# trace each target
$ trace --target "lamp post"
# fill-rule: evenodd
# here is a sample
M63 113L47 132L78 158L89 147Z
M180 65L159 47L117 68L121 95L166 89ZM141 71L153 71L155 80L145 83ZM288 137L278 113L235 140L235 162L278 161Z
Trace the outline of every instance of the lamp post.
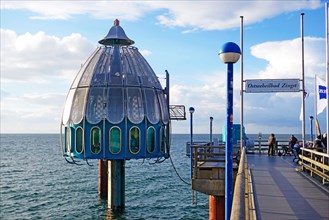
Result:
M210 117L210 146L212 146L212 127L213 117Z
M312 116L309 117L310 121L310 130L311 140L313 143L313 121L314 117Z
M233 64L237 62L240 57L241 51L238 45L232 42L226 42L222 47L219 53L219 55L223 63L227 64L227 104L226 127L226 135L225 152L226 150L225 159L226 163L225 172L225 219L228 220L230 219L232 205L233 179L233 163L232 154L233 148L232 137L233 115Z
M193 114L195 110L193 107L191 107L189 108L190 118L190 170L191 180L193 176L192 177L193 167L193 157L192 159L193 155L192 149L193 141Z

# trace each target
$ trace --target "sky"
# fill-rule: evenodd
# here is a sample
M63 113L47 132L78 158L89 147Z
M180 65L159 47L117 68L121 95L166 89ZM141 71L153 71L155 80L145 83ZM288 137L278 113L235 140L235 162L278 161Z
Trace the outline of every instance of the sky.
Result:
M226 121L226 94L227 66L219 59L218 52L225 42L234 42L240 45L240 36L241 16L243 16L243 79L302 79L301 13L305 13L304 18L304 61L305 87L309 94L305 101L305 124L306 134L310 134L310 123L309 116L314 115L314 75L326 80L325 51L325 1L313 0L267 1L40 1L1 1L1 133L59 133L62 111L69 88L81 66L99 45L97 41L106 36L115 19L120 19L120 25L151 66L163 84L166 70L170 73L170 105L182 105L186 107L187 121L172 121L172 133L189 133L190 116L187 110L192 106L196 109L193 115L194 133L209 133L209 117L213 117L213 133L222 133L222 128ZM255 134L259 133L302 134L302 123L299 119L302 101L301 92L289 93L244 93L243 112L246 133ZM234 64L234 88L233 115L235 125L240 122L241 61ZM326 128L326 110L317 117L323 132Z

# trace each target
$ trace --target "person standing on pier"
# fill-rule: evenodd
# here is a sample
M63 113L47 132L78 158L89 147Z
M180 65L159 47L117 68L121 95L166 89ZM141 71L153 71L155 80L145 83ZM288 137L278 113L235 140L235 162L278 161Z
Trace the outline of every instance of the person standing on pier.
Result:
M294 148L294 147L298 140L297 139L294 135L291 135L289 142L289 148L291 149L289 149L292 153L292 151Z
M273 133L271 134L270 135L268 139L268 146L269 144L268 152L268 156L274 156L275 147L276 143L276 138L274 134Z

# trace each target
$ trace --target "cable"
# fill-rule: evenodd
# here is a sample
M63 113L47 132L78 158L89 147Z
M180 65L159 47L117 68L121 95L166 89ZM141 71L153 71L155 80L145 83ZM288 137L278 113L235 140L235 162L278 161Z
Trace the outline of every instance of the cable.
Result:
M169 156L171 163L177 175L180 179L181 181L188 185L191 185L191 183L186 182L178 173L176 169L172 160L171 156Z

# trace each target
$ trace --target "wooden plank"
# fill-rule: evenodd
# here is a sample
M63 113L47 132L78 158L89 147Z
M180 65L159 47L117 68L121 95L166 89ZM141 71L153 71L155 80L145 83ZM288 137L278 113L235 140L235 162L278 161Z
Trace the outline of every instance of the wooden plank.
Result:
M299 155L300 159L304 160L314 165L323 169L327 171L329 171L329 166L325 164L319 162L308 157L301 155Z
M315 173L319 176L323 178L324 179L328 180L329 182L329 176L324 173L323 173L317 169L309 165L305 164L303 164L303 167Z

